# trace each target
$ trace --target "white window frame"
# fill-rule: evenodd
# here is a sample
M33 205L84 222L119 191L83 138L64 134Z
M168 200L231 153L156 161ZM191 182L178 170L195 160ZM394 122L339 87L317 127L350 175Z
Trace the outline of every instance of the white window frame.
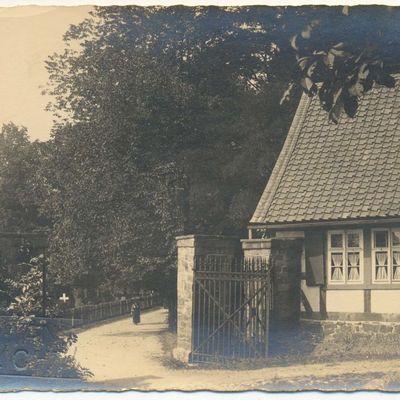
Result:
M328 231L327 236L327 280L329 285L359 285L364 283L364 248L363 229L352 229L350 230L334 230ZM360 271L358 280L349 280L348 277L348 254L353 252L357 252L360 254L359 259L359 271ZM339 281L340 280L332 280L332 275L331 271L333 267L332 262L332 253L342 253L343 265L343 279ZM352 233L357 233L359 236L359 247L355 248L351 248L347 246L347 235ZM331 236L335 234L342 234L342 248L331 248Z
M393 254L396 250L400 252L400 245L394 246L392 242L392 232L396 231L400 232L400 228L375 228L371 230L371 248L372 282L374 284L380 284L389 285L393 283L400 283L400 279L394 279L394 271ZM388 280L376 280L376 252L384 252L385 250L388 254ZM374 233L378 231L383 231L387 232L388 238L388 247L375 247Z

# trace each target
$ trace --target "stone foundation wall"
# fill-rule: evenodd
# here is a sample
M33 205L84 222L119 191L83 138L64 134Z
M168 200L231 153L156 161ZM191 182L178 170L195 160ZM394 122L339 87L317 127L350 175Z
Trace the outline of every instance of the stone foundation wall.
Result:
M312 352L319 356L340 355L348 358L362 356L376 356L391 357L400 355L400 322L354 321L326 321L302 321L301 328L303 335L312 347ZM307 335L307 332L313 332L313 335Z
M323 333L325 337L329 335L338 336L342 336L346 334L363 334L377 336L394 334L398 335L398 339L400 342L400 323L394 322L363 321L320 321Z

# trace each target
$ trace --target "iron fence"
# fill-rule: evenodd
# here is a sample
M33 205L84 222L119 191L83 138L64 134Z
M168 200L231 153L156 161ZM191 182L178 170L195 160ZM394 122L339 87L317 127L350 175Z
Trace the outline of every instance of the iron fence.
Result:
M138 302L142 310L144 310L160 306L161 304L159 295L155 293L144 295L136 296L126 300L107 302L94 305L89 305L67 309L63 314L62 318L65 324L72 328L82 326L93 322L100 321L115 317L130 314L133 303Z

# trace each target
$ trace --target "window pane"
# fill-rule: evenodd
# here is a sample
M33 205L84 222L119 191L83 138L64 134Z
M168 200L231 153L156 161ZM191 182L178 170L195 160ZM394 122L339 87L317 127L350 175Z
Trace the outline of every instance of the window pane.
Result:
M392 231L392 245L395 246L400 246L400 231Z
M347 247L359 247L359 233L348 233L347 236Z
M342 281L344 280L343 269L343 261L344 261L343 257L343 253L332 253L331 256L331 280L334 281Z
M396 280L400 280L400 252L398 251L394 251L393 254L393 279Z
M350 281L359 281L360 279L360 268L358 267L349 267L348 270L348 274L347 279Z
M400 267L400 252L398 251L394 251L393 254L393 264L395 265L399 265Z
M375 237L374 243L375 247L388 247L388 232L386 231L375 231L374 234L374 239Z
M343 268L341 267L332 267L331 270L331 280L334 281L342 281L343 279Z
M379 266L384 266L388 265L388 256L387 252L377 252L375 253L376 259L376 265Z
M375 279L381 281L386 281L388 278L388 253L386 252L376 252L375 255Z
M341 253L332 253L331 256L331 265L336 267L343 266L343 254Z
M331 234L331 248L342 248L343 246L343 239L342 234Z
M360 256L358 252L349 252L348 255L348 265L353 267L361 265L360 264Z
M381 281L386 281L388 278L387 267L377 267L376 270L376 275L375 279Z
M360 262L360 253L358 252L349 252L347 256L348 268L348 272L347 279L350 281L359 281L360 277L360 267L359 269Z

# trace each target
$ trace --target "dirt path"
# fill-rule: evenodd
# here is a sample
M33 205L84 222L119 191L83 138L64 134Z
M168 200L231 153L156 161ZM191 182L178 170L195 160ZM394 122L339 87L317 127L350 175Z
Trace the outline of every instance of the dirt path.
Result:
M71 350L81 365L89 369L95 375L88 380L110 389L172 390L196 390L201 389L231 391L255 389L277 390L305 388L310 389L319 388L328 390L337 385L345 389L344 382L353 378L352 385L346 387L351 390L362 388L379 388L382 378L390 374L400 373L400 360L378 361L364 361L321 364L309 364L236 371L217 369L180 369L166 366L162 361L163 351L160 336L166 333L166 311L161 309L142 314L142 324L134 326L129 318L116 321L93 327L78 333L78 342Z

